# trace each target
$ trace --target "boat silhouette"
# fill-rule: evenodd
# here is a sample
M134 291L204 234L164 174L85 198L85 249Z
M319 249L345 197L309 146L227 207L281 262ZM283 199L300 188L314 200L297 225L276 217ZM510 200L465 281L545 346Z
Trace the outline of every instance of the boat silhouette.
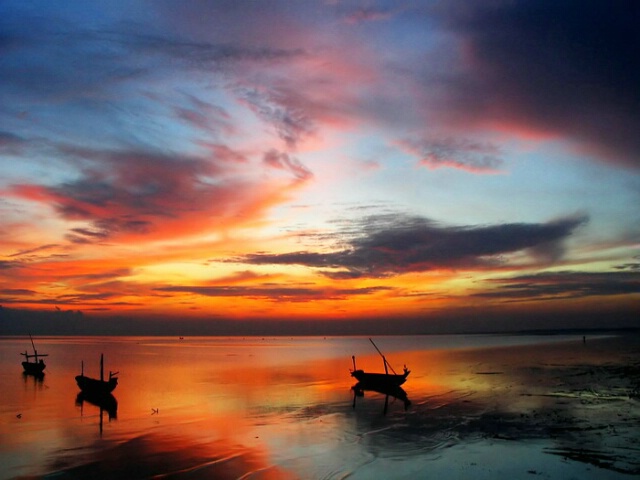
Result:
M110 395L112 391L116 388L119 379L115 376L120 372L113 372L109 371L109 380L104 380L104 357L101 353L100 364L100 380L84 376L84 362L81 363L81 374L75 377L76 382L78 386L84 394L96 399Z
M350 375L355 378L360 382L368 386L368 389L386 389L390 387L398 387L406 382L406 380L410 372L405 365L402 374L397 374L393 368L388 362L371 338L368 339L373 345L381 356L384 364L385 373L372 373L356 368L355 356L352 356L353 368ZM390 368L393 373L392 374L388 373Z
M352 356L353 368L350 375L359 381L350 388L354 391L353 408L355 408L357 397L363 397L365 391L373 391L385 395L385 401L383 413L386 415L388 406L388 401L390 396L403 401L405 409L406 410L411 403L405 391L399 386L405 383L410 372L405 365L402 374L397 374L381 352L371 338L368 338L383 359L385 373L376 373L366 372L361 369L357 369L356 365L355 356ZM389 374L389 368L393 372Z
M29 335L33 350L33 354L29 354L27 350L25 353L20 354L25 357L25 361L22 362L23 369L25 374L37 376L44 376L43 370L47 367L41 357L47 357L49 354L39 354L36 349L32 337L30 333ZM30 361L31 358L34 361Z

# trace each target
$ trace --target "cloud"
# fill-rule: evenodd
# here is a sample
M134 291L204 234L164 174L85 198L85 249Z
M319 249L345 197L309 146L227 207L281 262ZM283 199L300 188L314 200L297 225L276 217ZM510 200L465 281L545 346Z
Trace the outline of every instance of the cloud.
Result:
M596 272L563 271L557 272L518 276L504 279L493 279L488 282L500 285L496 290L487 291L473 295L477 297L494 298L509 301L549 300L563 300L596 296L640 294L640 272L636 271L626 272Z
M193 95L185 95L187 105L175 106L174 111L177 117L195 127L206 132L217 132L227 135L231 135L235 130L232 124L232 119L228 112L223 108L205 101Z
M488 142L481 142L465 138L445 137L447 138L413 139L407 139L399 142L400 147L409 153L418 157L421 165L433 169L446 167L459 169L477 173L496 173L503 162L500 147Z
M514 124L567 137L584 146L593 153L628 166L639 167L640 127L640 57L637 53L638 37L637 22L640 6L634 2L597 0L586 3L580 1L528 0L516 2L498 0L493 2L478 2L454 1L441 4L431 10L442 27L458 39L464 67L447 71L448 79L429 77L426 88L443 87L450 100L446 104L457 121L468 123L469 119L483 125L501 125L508 129Z
M28 297L33 295L37 293L33 290L27 289L5 288L7 289L0 289L0 295L7 296L9 296Z
M292 104L283 92L262 87L254 87L240 86L235 89L235 95L242 101L261 119L272 126L278 135L286 144L290 148L295 148L301 140L313 134L315 130L315 125L304 109Z
M47 244L43 245L20 251L6 256L9 258L16 257L20 257L30 255L55 248L56 248L60 245L54 244Z
M272 149L265 153L263 158L263 162L272 168L291 172L298 180L303 181L307 180L313 176L313 173L309 170L297 159L288 155L288 154L279 152L274 149Z
M255 62L268 62L284 60L303 55L304 51L298 48L288 49L271 48L266 46L246 46L239 43L196 41L166 35L156 35L148 33L139 33L135 34L118 34L121 39L133 48L138 49L144 53L155 53L174 58L178 61L193 65L198 68L216 66L246 61Z
M640 262L630 262L624 264L618 265L617 264L614 268L619 270L623 270L640 271Z
M522 223L487 226L464 226L458 227L442 226L426 218L397 215L366 217L359 232L346 239L347 248L332 253L298 252L279 254L251 254L236 260L251 264L264 264L303 265L315 268L336 270L323 270L324 275L337 279L368 277L381 277L439 269L478 269L494 263L502 255L525 251L548 262L558 260L563 252L562 243L578 227L588 221L586 216L571 217L540 224L526 224Z
M206 144L205 142L204 146L210 151L214 158L217 162L233 164L246 164L249 160L246 155L223 144Z
M145 235L166 236L185 235L249 221L252 216L261 214L268 207L281 201L290 185L274 182L270 183L245 175L244 157L225 146L217 145L212 148L213 158L202 158L194 156L173 156L145 151L107 151L66 147L62 149L68 161L73 160L81 167L76 179L50 186L34 184L13 185L10 191L15 195L51 206L63 220L89 222L86 226L75 226L68 232L67 239L76 244L101 242L112 238ZM283 167L298 180L310 174L299 162L286 156L278 157ZM208 217L217 221L208 222Z
M13 269L19 267L20 264L18 262L10 261L0 260L0 270L6 270Z
M352 9L345 12L342 17L347 24L358 24L368 22L374 22L387 20L393 17L397 12L390 9L379 8L370 6L361 7Z
M18 6L5 12L0 20L0 30L6 32L0 42L3 53L3 61L0 65L0 85L22 97L26 95L67 100L86 96L104 101L115 86L134 80L173 76L177 65L184 77L186 71L205 71L210 75L231 70L240 64L259 64L285 62L305 54L300 48L279 48L262 44L246 45L239 39L231 41L224 38L195 40L189 31L172 32L168 29L159 33L158 29L135 18L127 22L109 23L107 17L96 16L96 22L78 22L69 11L47 12L40 16ZM183 110L180 114L194 121L198 121L196 113Z
M347 289L311 287L302 287L282 285L256 286L239 286L235 285L225 286L173 286L159 287L154 290L162 292L187 293L213 297L239 297L257 299L262 299L279 302L285 301L290 302L305 302L317 300L347 300L352 296L366 295L391 289L387 287L371 287Z
M26 140L23 138L10 132L4 131L0 131L0 152L5 153L12 154L16 154L20 152L21 148L27 144Z

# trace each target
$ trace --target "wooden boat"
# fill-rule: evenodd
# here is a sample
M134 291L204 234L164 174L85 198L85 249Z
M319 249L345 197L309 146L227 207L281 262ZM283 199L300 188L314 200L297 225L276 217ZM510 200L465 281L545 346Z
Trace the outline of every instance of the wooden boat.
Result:
M23 369L25 374L34 375L43 375L43 372L46 366L41 357L48 357L48 354L39 354L36 349L32 338L30 333L29 335L32 345L33 350L34 354L29 354L27 350L25 353L20 353L25 357L25 361L22 362ZM31 358L34 361L30 361Z
M383 389L387 387L398 387L405 383L408 375L411 372L405 368L403 374L373 373L364 372L363 370L355 370L350 373L355 378L362 384L373 390L379 389Z
M384 365L385 373L370 373L356 368L355 356L352 356L353 368L350 375L355 378L363 385L364 389L377 390L383 390L394 387L398 387L403 384L404 384L410 372L405 365L402 374L397 374L380 351L371 338L369 339L383 359ZM392 374L388 373L390 368L393 373Z
M76 383L83 393L94 398L98 398L109 395L117 386L118 378L115 376L120 372L113 372L109 371L109 378L106 382L104 379L104 373L103 364L104 366L103 354L101 354L100 367L100 380L84 376L84 366L82 361L82 367L81 374L75 377Z

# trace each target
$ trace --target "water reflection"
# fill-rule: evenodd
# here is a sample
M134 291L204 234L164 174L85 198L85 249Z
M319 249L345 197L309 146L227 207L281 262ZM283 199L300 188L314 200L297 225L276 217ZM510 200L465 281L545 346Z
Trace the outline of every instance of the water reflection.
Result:
M42 387L45 375L43 372L31 373L23 372L22 375L25 386L30 383L37 386Z
M389 401L389 397L402 401L404 405L404 410L407 410L411 403L404 389L398 386L392 385L384 385L377 383L358 382L354 385L351 388L354 393L353 400L353 408L356 408L356 397L364 397L365 391L371 391L376 392L385 396L385 400L383 412L383 416L387 414Z
M428 461L453 470L441 478L468 478L487 465L480 453L470 460L452 453L452 447L517 445L555 447L545 455L555 461L560 453L584 446L595 452L612 451L616 453L616 468L636 472L629 446L638 444L638 402L623 395L627 378L637 378L637 353L627 363L627 370L604 369L617 356L604 351L600 366L593 368L595 341L572 352L562 348L461 351L400 350L402 338L394 338L394 357L406 361L414 370L406 384L390 389L355 381L349 374L350 355L357 352L359 366L367 371L380 370L380 358L364 338L324 340L316 339L150 339L138 338L62 338L38 340L38 346L51 354L46 377L18 376L15 358L22 342L0 339L0 382L3 386L0 414L0 480L28 475L70 478L124 478L162 476L197 478L241 478L254 471L252 478L370 478L421 477ZM93 398L79 392L74 381L81 359L103 351L124 373L116 397ZM538 464L516 472L522 479L529 469L543 470ZM387 353L391 341L379 341ZM585 464L585 457L567 456ZM406 339L413 348L419 339ZM469 471L454 470L461 464ZM612 381L621 389L612 391Z
M88 478L162 478L217 479L258 478L266 480L283 480L301 478L287 470L271 464L263 451L259 448L249 448L223 441L199 441L186 435L172 434L148 433L128 439L122 443L110 444L88 458L73 452L65 452L64 462L59 460L52 467L58 477L83 479ZM66 464L65 468L58 468L62 464Z
M84 404L87 403L99 409L99 429L101 436L103 432L103 421L104 412L107 413L109 422L113 420L117 419L117 412L118 404L116 399L112 394L102 395L95 395L85 392L81 392L76 396L75 403L76 406L80 407L81 418L84 414Z
M103 396L93 396L84 392L80 392L76 397L75 405L81 407L81 415L85 401L86 402L98 408L102 411L107 411L109 420L117 419L117 412L118 404L116 398L111 394Z

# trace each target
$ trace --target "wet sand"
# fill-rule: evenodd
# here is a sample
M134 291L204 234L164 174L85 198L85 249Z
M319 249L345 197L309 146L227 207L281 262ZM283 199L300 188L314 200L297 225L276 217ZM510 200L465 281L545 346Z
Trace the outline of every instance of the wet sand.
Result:
M545 478L619 478L640 474L640 343L637 335L628 338L580 339L567 343L444 352L446 359L437 365L446 365L446 371L439 371L435 365L431 374L442 377L443 387L450 386L451 391L439 392L413 403L413 412L406 415L406 423L394 433L409 449L421 445L439 458L424 466L438 472L445 478L495 478L541 476Z

